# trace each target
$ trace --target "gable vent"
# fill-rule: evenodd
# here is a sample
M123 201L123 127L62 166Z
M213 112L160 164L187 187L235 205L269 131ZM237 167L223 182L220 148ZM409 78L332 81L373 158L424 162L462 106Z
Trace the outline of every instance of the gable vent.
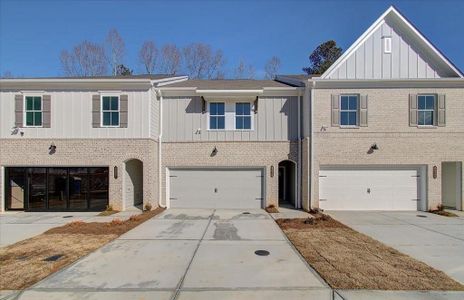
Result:
M391 53L392 51L392 38L389 36L385 37L384 38L384 53Z

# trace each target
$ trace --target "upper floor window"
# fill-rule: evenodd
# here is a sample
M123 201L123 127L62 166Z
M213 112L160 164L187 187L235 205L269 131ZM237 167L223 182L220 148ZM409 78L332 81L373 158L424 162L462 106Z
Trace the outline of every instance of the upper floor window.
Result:
M117 96L102 96L102 127L119 127L120 123L120 108L119 97Z
M43 113L42 108L42 97L40 96L26 96L25 99L25 123L26 127L42 127L43 123L42 122L42 117Z
M418 100L418 125L432 126L435 125L435 110L436 96L434 95L418 95L417 102Z
M225 103L221 102L211 102L209 105L209 129L225 129Z
M236 103L236 111L235 124L235 128L241 130L247 130L251 129L251 103Z
M341 95L340 98L340 125L343 126L357 126L358 124L358 106L359 100L357 95Z

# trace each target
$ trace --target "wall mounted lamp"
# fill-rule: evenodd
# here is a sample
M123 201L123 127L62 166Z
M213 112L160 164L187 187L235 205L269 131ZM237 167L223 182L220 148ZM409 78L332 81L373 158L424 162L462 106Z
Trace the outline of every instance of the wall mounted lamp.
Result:
M55 153L56 152L56 148L57 148L55 144L52 142L48 149L49 150L49 154L51 155Z
M213 157L217 155L218 151L217 147L215 146L212 151L210 156Z

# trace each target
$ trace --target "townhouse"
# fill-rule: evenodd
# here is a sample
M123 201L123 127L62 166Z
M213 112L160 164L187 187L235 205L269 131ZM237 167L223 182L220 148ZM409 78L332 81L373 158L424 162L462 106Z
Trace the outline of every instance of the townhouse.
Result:
M281 75L274 80L191 80L184 76L144 75L122 77L7 79L0 80L0 201L2 210L102 210L108 205L119 210L139 208L150 202L153 206L204 208L263 208L270 205L341 210L429 210L441 205L462 210L463 205L464 117L464 75L395 8L391 7L321 76Z

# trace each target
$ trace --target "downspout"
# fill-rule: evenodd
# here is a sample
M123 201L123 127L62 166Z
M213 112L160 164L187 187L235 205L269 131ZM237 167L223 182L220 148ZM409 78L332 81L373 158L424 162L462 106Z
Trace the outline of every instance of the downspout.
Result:
M301 90L299 90L298 93L298 103L297 107L298 117L298 124L297 128L298 132L298 156L297 167L298 165L297 172L297 200L295 204L295 205L297 209L301 208L301 192L302 182L301 178L302 178L301 174L302 170L301 160L302 154L302 142L301 137L302 139L301 130L301 98L302 98L301 94Z
M310 132L309 136L310 148L310 155L308 159L309 160L310 168L308 168L309 183L308 194L308 210L312 209L311 201L313 189L313 177L312 179L314 172L313 173L314 165L313 167L314 159L314 145L313 130L314 108L314 104L313 106L314 98L314 90L316 86L316 82L313 80L310 82L312 83L310 97L310 114L311 118L310 123Z
M161 90L159 88L155 89L155 90L160 102L159 111L159 125L158 146L158 199L158 204L159 206L165 208L166 206L166 202L164 205L162 200L161 202L162 196L162 148L163 126L163 98Z

